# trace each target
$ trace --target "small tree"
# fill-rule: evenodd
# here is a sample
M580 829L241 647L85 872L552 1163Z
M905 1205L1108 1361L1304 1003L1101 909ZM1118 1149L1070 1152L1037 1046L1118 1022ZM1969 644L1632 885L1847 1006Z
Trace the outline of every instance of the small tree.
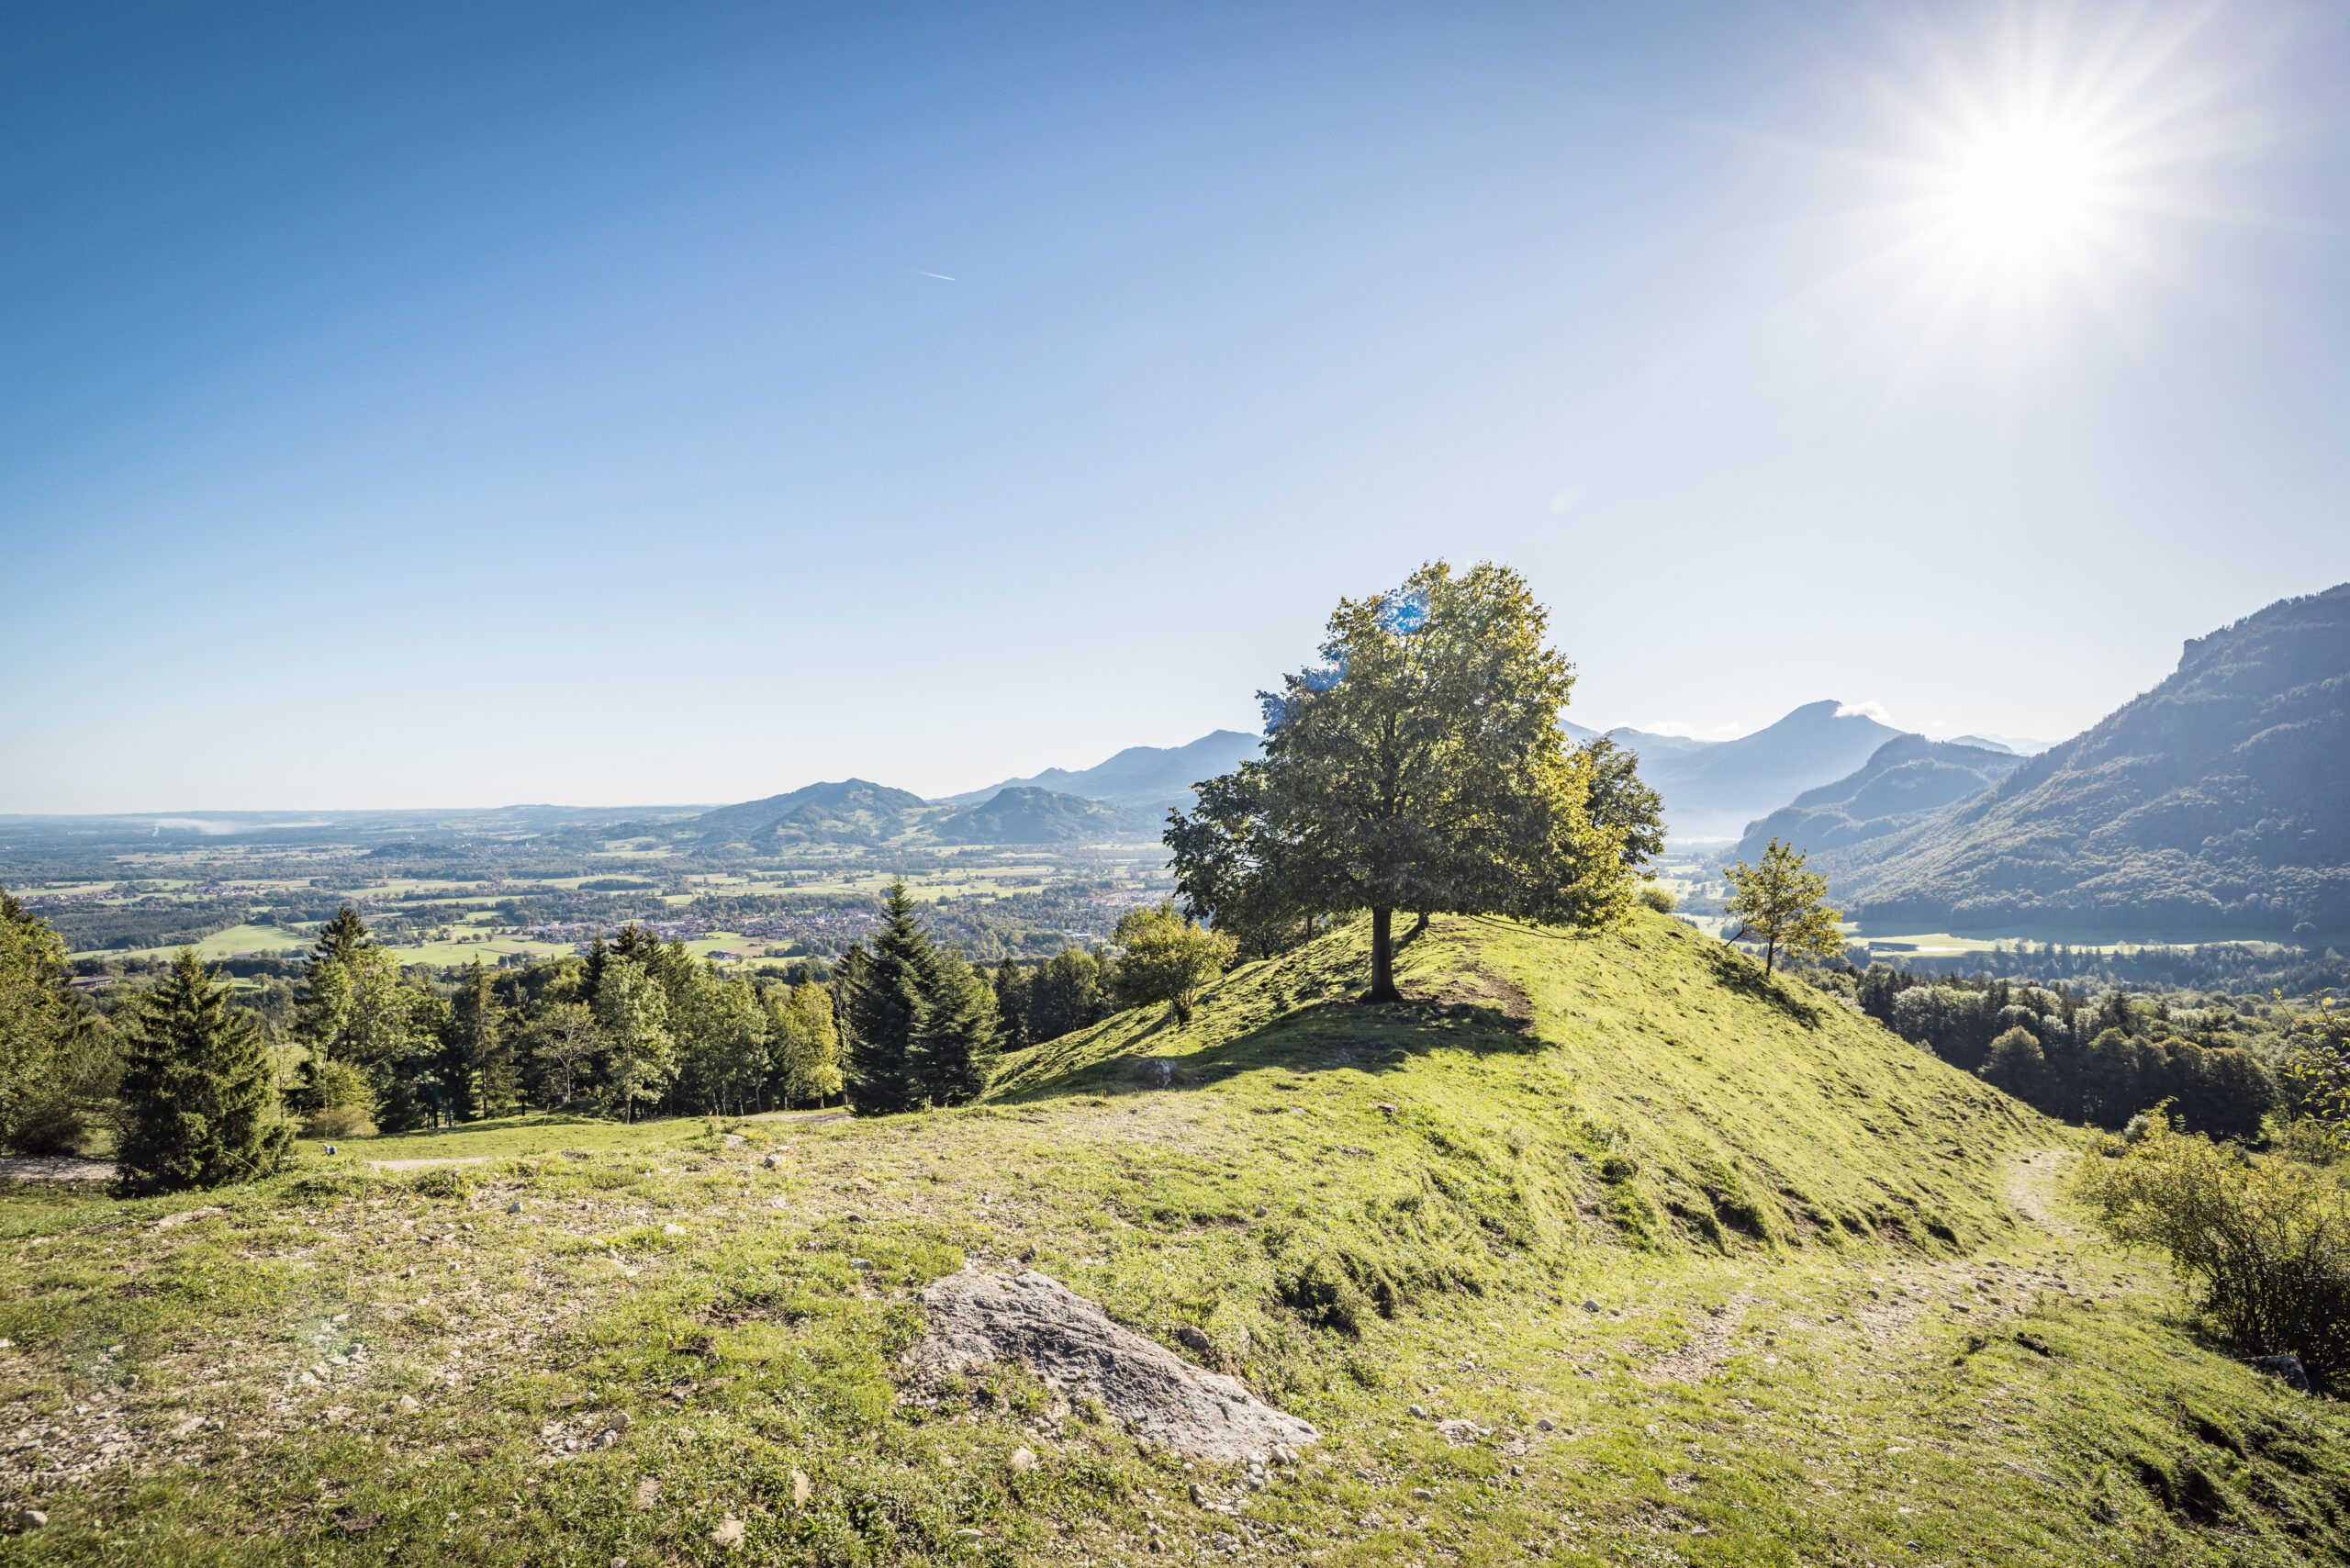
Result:
M824 1103L843 1091L843 1076L833 1000L824 987L810 979L787 990L769 991L765 1000L781 1095L785 1106Z
M532 1025L530 1035L532 1057L540 1066L544 1086L559 1107L568 1107L579 1092L582 1080L602 1049L602 1036L590 1007L582 1002L569 1001L553 1003Z
M1153 908L1132 911L1120 919L1113 938L1125 951L1116 971L1116 991L1122 1005L1134 1006L1168 1002L1180 1026L1189 1024L1199 991L1223 972L1237 956L1237 943L1229 936L1200 926L1181 914L1169 900Z
M1725 906L1726 913L1742 923L1731 939L1751 938L1764 943L1767 973L1780 953L1829 959L1841 955L1844 946L1840 912L1826 905L1827 882L1825 877L1805 870L1806 855L1774 837L1769 842L1760 866L1738 863L1724 868L1733 892Z
M144 999L130 1033L121 1092L124 1126L117 1154L118 1193L127 1196L218 1185L263 1175L277 1168L292 1133L281 1116L275 1076L251 1016L229 1008L228 988L218 987L191 947L181 949L167 978Z

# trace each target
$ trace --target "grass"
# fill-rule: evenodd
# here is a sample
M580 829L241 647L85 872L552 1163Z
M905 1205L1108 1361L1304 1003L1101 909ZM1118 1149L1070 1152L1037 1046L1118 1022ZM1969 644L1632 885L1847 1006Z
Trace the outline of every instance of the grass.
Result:
M1404 950L1406 1005L1363 1007L1359 932L1226 977L1187 1029L1139 1014L1022 1054L988 1103L912 1120L606 1125L541 1118L362 1143L247 1189L134 1203L20 1188L0 1201L0 1431L19 1432L6 1501L48 1511L46 1529L0 1538L6 1562L1050 1562L1295 1559L1336 1564L2293 1563L2350 1560L2350 1422L2208 1350L2154 1266L2090 1240L2067 1208L2070 1135L1797 985L1771 980L1673 922L1647 915L1622 936L1569 936L1446 919ZM892 1368L921 1328L916 1290L964 1262L1040 1268L1165 1343L1200 1329L1206 1360L1318 1425L1326 1439L1255 1491L1237 1474L1138 1450L1113 1426L1007 1372L931 1405L901 1398ZM384 1173L363 1160L476 1157L480 1164ZM746 1533L732 1554L711 1540L729 1517Z
M299 932L275 925L240 924L207 935L194 944L199 958L213 962L241 952L281 953L297 950L308 946L310 938ZM179 949L178 945L134 950L113 949L78 955L74 957L171 958Z

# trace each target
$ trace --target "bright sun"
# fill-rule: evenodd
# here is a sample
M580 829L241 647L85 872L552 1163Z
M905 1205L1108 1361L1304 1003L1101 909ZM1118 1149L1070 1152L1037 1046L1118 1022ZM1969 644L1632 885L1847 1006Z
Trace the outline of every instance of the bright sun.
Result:
M1963 147L1946 177L1945 218L1954 237L1984 260L2017 263L2043 260L2093 241L2110 177L2094 139L2082 129L2052 120L2021 120L1981 129Z

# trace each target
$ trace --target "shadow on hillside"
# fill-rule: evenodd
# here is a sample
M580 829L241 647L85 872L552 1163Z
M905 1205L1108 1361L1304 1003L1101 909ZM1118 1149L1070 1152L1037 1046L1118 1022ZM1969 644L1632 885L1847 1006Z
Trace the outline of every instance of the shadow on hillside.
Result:
M1826 1015L1819 1005L1806 999L1792 988L1802 982L1783 980L1765 972L1756 960L1725 943L1707 943L1699 948L1714 980L1727 990L1771 1006L1791 1019L1809 1026L1817 1026Z
M623 1125L608 1118L557 1112L549 1112L431 1128L419 1128L332 1140L377 1149L412 1139L443 1139L475 1135L569 1126L615 1127Z
M1437 1048L1481 1053L1539 1051L1543 1044L1511 1008L1485 1002L1450 999L1374 1005L1350 1000L1320 1002L1300 1008L1236 1038L1182 1056L1155 1056L1133 1049L1003 1094L998 1103L1014 1104L1070 1095L1202 1088L1247 1073L1270 1070L1299 1075L1346 1068L1374 1073L1399 1068L1416 1056ZM1169 1031L1163 1020L1135 1037L1134 1047Z

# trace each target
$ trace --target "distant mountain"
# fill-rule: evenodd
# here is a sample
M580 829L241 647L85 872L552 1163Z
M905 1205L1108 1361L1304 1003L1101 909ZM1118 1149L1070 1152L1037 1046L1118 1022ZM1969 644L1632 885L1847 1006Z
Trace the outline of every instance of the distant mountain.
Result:
M1835 890L1851 910L1873 921L1979 930L2022 926L2121 931L2164 936L2333 935L2350 931L2350 795L2342 787L2350 748L2350 583L2316 595L2281 601L2209 636L2188 642L2175 674L2082 734L2027 761L1995 787L1888 839Z
M1177 747L1130 746L1094 767L1078 770L1049 768L1038 774L944 798L946 804L975 805L1008 789L1039 789L1116 805L1149 809L1155 817L1169 806L1188 802L1195 783L1231 771L1240 761L1257 755L1262 742L1257 735L1222 729Z
M1723 859L1756 863L1771 838L1782 839L1810 855L1812 868L1832 876L1876 846L1878 841L1919 823L1934 812L1981 792L2013 772L2025 759L2009 751L1904 734L1884 743L1854 774L1800 794L1792 802L1749 826L1745 836Z
M813 784L789 792L711 811L677 825L679 830L711 847L735 843L758 849L780 843L881 844L909 829L908 813L919 812L927 802L910 791L854 778Z
M1851 775L1887 741L1903 734L1831 700L1801 706L1766 728L1728 741L1709 741L1617 728L1608 735L1639 756L1640 776L1662 795L1669 831L1679 838L1726 838L1739 836L1750 823L1803 792Z
M2006 752L2021 756L2033 756L2050 749L2053 743L2020 736L1983 734L1968 734L1953 737L1953 744Z
M941 843L1014 846L1105 842L1114 840L1156 837L1161 827L1157 812L1148 807L1124 807L1030 786L1005 787L982 802L960 808L929 824L932 835Z

